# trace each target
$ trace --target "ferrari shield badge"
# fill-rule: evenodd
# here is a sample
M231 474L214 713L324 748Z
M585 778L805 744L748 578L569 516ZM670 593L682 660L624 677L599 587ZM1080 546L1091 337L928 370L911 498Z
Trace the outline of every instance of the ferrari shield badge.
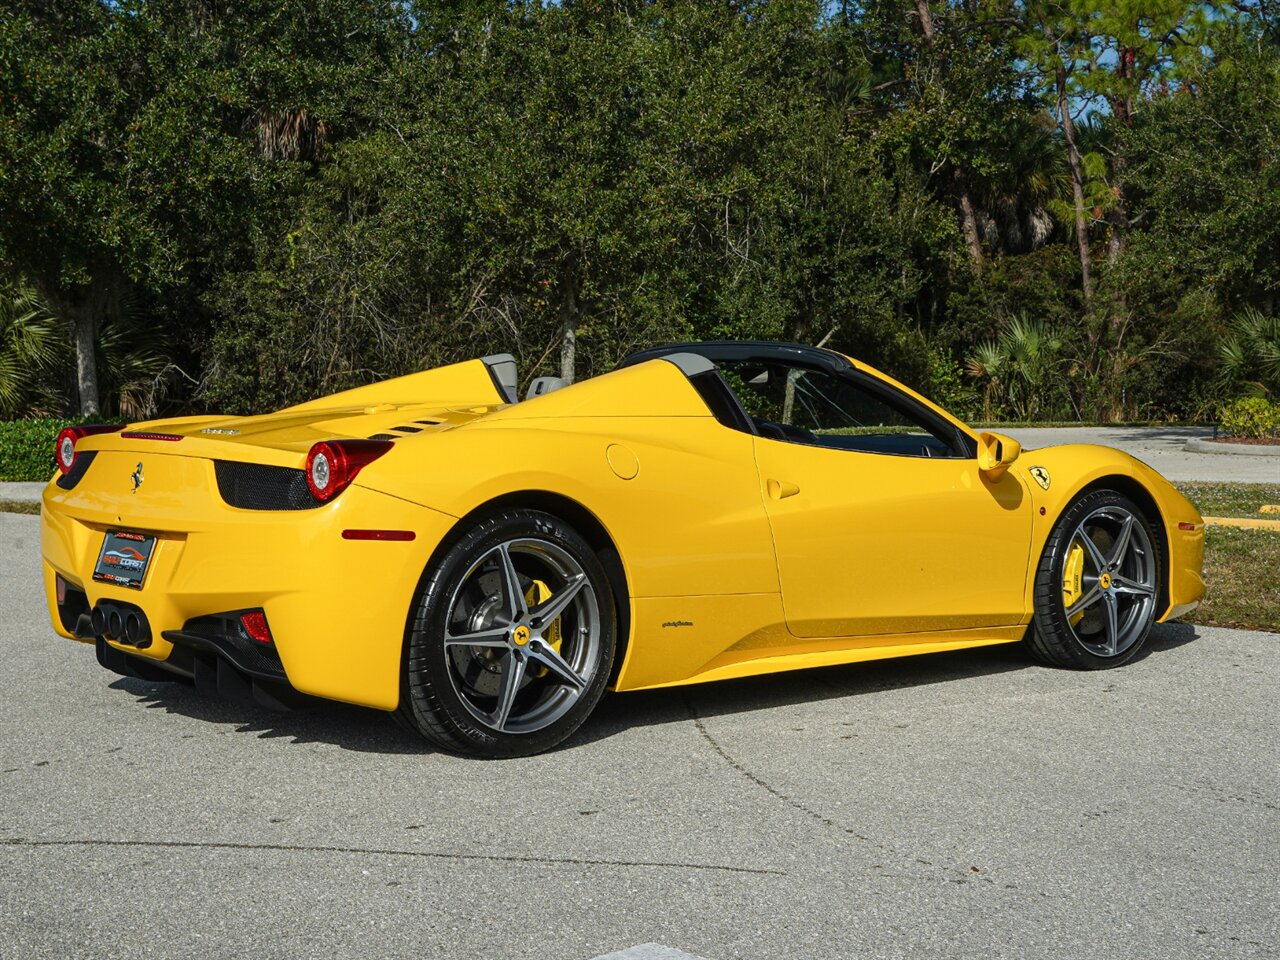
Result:
M1048 490L1050 486L1051 480L1049 473L1043 466L1032 466L1029 470L1030 474L1041 487L1043 490Z

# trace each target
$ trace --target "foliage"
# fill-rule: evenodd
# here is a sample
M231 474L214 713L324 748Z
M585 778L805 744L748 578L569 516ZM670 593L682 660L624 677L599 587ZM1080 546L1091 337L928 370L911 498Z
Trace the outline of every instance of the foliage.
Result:
M816 341L864 358L962 411L1027 417L1186 418L1209 416L1246 381L1276 386L1236 316L1280 317L1280 49L1267 7L1214 1L1025 3L1006 0L885 0L835 5L806 0L691 5L667 0L423 3L394 0L247 0L233 4L164 0L13 0L0 20L0 272L35 290L56 324L60 360L0 413L99 407L133 417L186 407L254 411L466 356L510 350L526 375L601 373L638 346L681 338L754 337ZM978 360L981 376L957 377L959 357Z
M1275 402L1263 397L1246 397L1230 402L1223 407L1220 416L1220 425L1223 431L1228 437L1264 438L1280 434L1280 402Z
M928 352L928 384L922 392L932 401L963 420L977 419L982 413L982 403L973 385L965 380L964 371L960 364L948 354L942 352L938 346L932 345Z
M55 469L55 443L58 433L65 427L73 425L77 422L55 419L23 419L19 420L0 421L0 481L48 481Z
M1223 380L1243 388L1254 396L1275 398L1280 403L1280 316L1267 316L1251 306L1237 316L1230 335L1219 344Z
M28 411L50 410L58 406L58 398L52 385L53 375L64 359L66 347L58 322L44 307L37 296L29 289L0 286L0 420L18 417Z
M1063 401L1062 380L1064 343L1060 335L1046 323L1018 315L1006 321L995 339L980 344L966 362L967 373L982 384L983 420L991 420L997 416L1008 416L1015 420L1055 419L1055 403Z

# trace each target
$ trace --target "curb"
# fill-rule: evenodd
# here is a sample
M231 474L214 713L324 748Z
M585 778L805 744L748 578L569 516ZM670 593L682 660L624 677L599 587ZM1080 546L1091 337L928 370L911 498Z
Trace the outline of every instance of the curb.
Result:
M1280 533L1280 520L1261 519L1259 518L1203 517L1205 524L1209 526L1225 526L1252 529L1261 529Z
M47 484L38 482L0 482L0 501L35 503L41 502L42 491Z
M1245 455L1258 456L1273 456L1280 457L1280 445L1257 445L1215 442L1197 439L1192 439L1185 442L1185 449L1189 452L1199 453Z

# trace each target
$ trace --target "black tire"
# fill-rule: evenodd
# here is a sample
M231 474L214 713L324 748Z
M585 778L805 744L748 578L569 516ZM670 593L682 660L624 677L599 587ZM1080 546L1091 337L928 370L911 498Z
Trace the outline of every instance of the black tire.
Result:
M399 721L434 744L460 754L489 758L522 756L549 750L577 730L595 707L608 684L616 643L617 625L616 604L606 572L589 543L563 520L539 511L519 509L484 518L452 544L427 575L412 611L403 659Z
M1092 670L1119 667L1135 658L1144 646L1159 610L1160 585L1164 574L1160 543L1152 521L1136 503L1114 490L1100 489L1081 496L1061 515L1049 537L1037 567L1034 588L1034 617L1025 643L1036 658L1050 665ZM1079 586L1073 589L1072 614L1068 613L1064 584L1069 555L1078 550L1082 573ZM1097 551L1093 553L1081 535L1082 529ZM1126 517L1132 517L1132 526L1125 540ZM1094 558L1105 560L1100 567Z

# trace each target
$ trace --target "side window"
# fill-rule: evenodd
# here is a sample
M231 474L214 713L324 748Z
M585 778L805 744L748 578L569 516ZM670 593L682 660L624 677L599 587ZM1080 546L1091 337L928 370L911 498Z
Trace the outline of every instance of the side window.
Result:
M905 397L895 398L886 390L885 395L845 378L820 370L769 362L737 361L721 363L720 370L763 437L847 450L903 456L932 457L965 457L969 454L953 426Z

